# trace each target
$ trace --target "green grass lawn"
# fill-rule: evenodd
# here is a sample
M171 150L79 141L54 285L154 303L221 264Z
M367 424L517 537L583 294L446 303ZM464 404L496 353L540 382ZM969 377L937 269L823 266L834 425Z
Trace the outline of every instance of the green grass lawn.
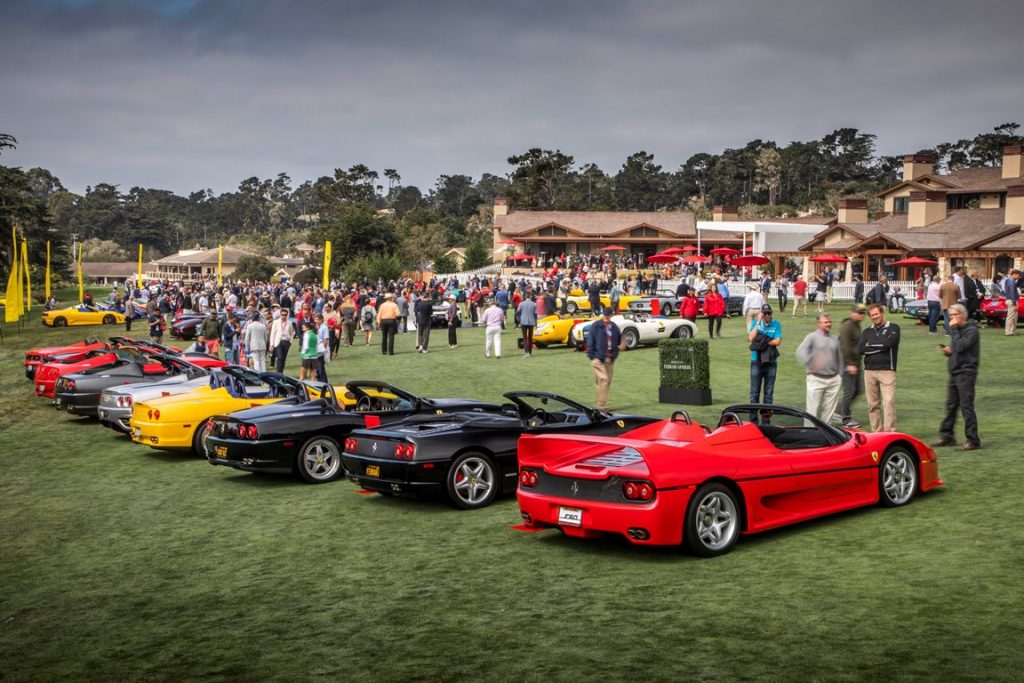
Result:
M1023 340L985 329L977 404L984 450L964 454L942 448L939 461L946 486L901 509L865 509L741 540L733 553L704 561L671 549L637 548L620 539L586 541L510 530L520 520L513 496L475 513L455 511L438 501L389 499L359 493L347 480L320 486L212 467L200 459L140 447L90 421L70 419L35 397L20 365L25 348L114 333L115 328L42 329L36 319L19 333L8 327L0 353L0 677L6 680L268 679L389 680L857 680L874 679L1019 680L1024 546L1019 413ZM330 380L384 379L421 394L497 400L503 391L528 388L555 391L591 404L595 393L585 356L560 348L540 350L529 360L515 350L513 330L505 334L505 358L484 360L482 331L462 330L459 349L448 350L443 330L434 332L430 354L415 354L413 335L400 336L396 357L381 357L378 346L347 348L329 369ZM933 335L901 319L904 332L897 389L899 429L934 439L944 402L945 364ZM711 342L714 405L690 410L701 421L716 421L723 406L748 398L748 352L736 319L724 322L725 339ZM616 366L611 405L621 411L667 416L674 407L657 403L657 349L626 352ZM805 382L792 350L814 323L786 314L776 402L803 405ZM854 416L867 422L862 397ZM297 352L288 367L297 375Z

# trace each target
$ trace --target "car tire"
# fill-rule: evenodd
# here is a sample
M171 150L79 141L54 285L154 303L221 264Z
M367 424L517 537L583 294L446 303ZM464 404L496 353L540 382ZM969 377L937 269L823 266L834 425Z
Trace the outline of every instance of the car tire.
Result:
M575 302L571 301L566 304L566 312L570 315L575 315L579 310L579 305Z
M491 504L500 492L501 484L499 469L490 457L481 453L464 453L454 460L445 477L445 488L450 505L460 509L478 509Z
M211 429L208 419L203 421L199 427L197 427L194 433L192 443L192 449L195 454L203 458L210 459L206 447L206 438L209 434Z
M54 327L67 327L68 323L67 319L63 317L58 317L54 319L53 324Z
M660 306L660 314L664 316L669 317L673 314L673 309L671 304L667 303Z
M107 325L113 325L116 321L114 315L105 315L102 319L102 324Z
M688 325L683 324L678 327L673 333L672 337L678 339L688 339L693 336L692 331Z
M626 350L634 350L639 344L639 332L634 328L628 328L622 332L622 337Z
M886 451L879 464L879 476L878 481L880 506L885 507L897 507L909 504L918 490L918 471L916 459L906 449L896 446Z
M691 553L700 557L714 557L728 553L738 540L741 525L740 514L740 507L733 492L724 485L717 483L710 483L700 487L690 499L685 515L683 532L684 544Z
M296 471L301 479L307 483L316 484L326 483L335 480L342 473L341 460L341 452L337 441L327 436L320 435L311 438L304 443L297 454L295 463Z

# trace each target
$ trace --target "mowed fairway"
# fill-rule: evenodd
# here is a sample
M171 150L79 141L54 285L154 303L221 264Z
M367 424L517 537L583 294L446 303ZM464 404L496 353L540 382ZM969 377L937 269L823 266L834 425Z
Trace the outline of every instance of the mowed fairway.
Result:
M189 455L160 452L131 443L94 422L69 418L35 396L21 369L23 350L124 329L43 330L35 321L18 335L8 328L0 353L0 678L7 680L410 680L898 680L940 677L944 680L1019 680L1024 606L1024 520L1020 406L1024 391L1024 339L985 328L977 403L984 450L967 453L939 450L944 487L896 510L865 509L745 539L726 557L702 561L676 550L635 547L620 539L580 541L552 532L528 534L509 529L520 521L512 494L485 510L460 513L435 500L407 500L360 494L347 480L319 486L214 467ZM483 331L464 329L458 350L448 350L444 330L434 330L430 354L414 353L414 335L400 335L395 357L381 357L379 346L346 348L329 368L330 380L383 379L426 396L461 396L497 400L505 390L540 388L593 403L592 377L584 355L561 348L539 350L528 360L515 349L515 330L506 331L504 359L483 359ZM928 440L935 438L944 400L945 360L924 328L897 317L904 331L898 380L899 428ZM711 342L714 406L690 410L701 421L716 422L724 405L747 400L749 351L736 318L724 323L725 340ZM616 410L666 416L674 407L657 403L657 349L652 347L623 354L616 366L611 402ZM776 402L804 405L803 372L792 353L814 318L792 319L786 312ZM294 345L288 371L297 375L298 353ZM860 398L854 416L866 423L866 407ZM837 332L845 308L834 306Z

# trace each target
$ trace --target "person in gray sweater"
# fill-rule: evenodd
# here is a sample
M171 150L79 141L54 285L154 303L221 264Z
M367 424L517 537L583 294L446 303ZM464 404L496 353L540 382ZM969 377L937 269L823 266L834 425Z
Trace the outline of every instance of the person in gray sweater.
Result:
M817 313L817 329L806 336L796 350L796 357L806 368L806 411L827 423L833 422L842 386L842 361L838 339L831 335L832 318L828 313Z
M518 311L519 324L521 325L524 354L527 357L532 357L533 341L533 335L537 322L537 307L532 292L528 292L523 301L519 304Z

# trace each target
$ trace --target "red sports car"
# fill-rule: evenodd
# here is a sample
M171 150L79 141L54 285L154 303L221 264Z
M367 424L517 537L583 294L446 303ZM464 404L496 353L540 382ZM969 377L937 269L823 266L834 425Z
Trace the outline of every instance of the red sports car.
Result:
M978 309L978 314L991 324L1002 326L1005 324L1006 316L1006 298L1001 296L997 297L986 298L981 304ZM1023 310L1024 304L1024 295L1018 298L1018 311Z
M110 344L105 344L98 348L94 348L81 355L75 353L68 357L58 357L54 360L37 366L34 375L35 394L51 398L55 397L55 387L58 379L66 375L78 373L95 368L118 363L121 359L116 352L120 348L133 347L143 352L153 354L160 353L181 354L181 350L146 341L137 341L122 337L113 337Z
M33 380L38 365L56 360L70 360L81 359L91 350L108 348L108 344L98 339L86 339L69 345L61 346L41 347L30 349L25 352L24 361L25 374L28 379Z
M568 536L589 537L619 533L634 543L645 545L684 545L694 554L707 557L728 553L741 534L754 533L853 508L877 504L888 508L908 504L917 493L941 486L935 452L917 438L899 433L868 433L836 429L797 409L777 405L747 404L726 408L715 430L693 423L683 410L675 412L672 418L635 429L617 438L570 435L523 436L518 443L519 473L518 502L526 528L558 528Z

